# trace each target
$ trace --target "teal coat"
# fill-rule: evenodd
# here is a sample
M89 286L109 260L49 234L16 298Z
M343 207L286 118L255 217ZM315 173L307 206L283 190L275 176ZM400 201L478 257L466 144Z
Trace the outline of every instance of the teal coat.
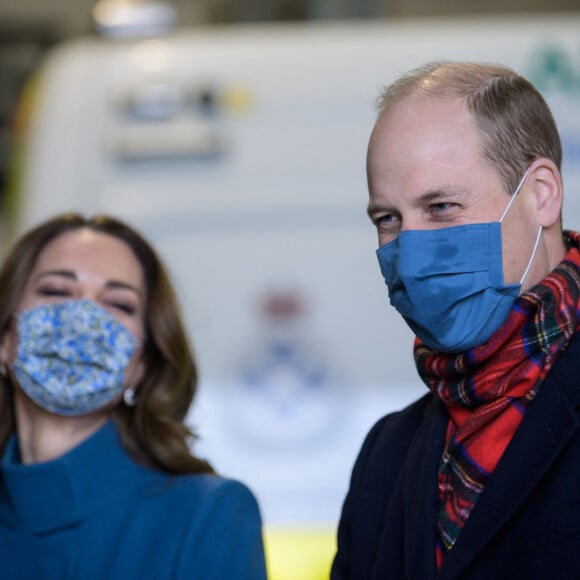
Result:
M30 465L20 464L16 437L10 441L2 459L0 486L0 577L4 580L68 580L145 580L149 579L262 580L266 578L259 509L251 492L241 483L209 475L173 475L148 469L131 460L122 447L113 423L109 423L71 452L53 461Z

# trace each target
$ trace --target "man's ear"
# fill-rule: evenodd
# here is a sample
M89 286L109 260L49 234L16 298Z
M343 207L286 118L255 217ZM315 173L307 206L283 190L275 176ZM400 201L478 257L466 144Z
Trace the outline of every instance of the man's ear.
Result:
M532 163L531 167L530 176L532 179L532 184L536 197L539 222L544 228L548 228L560 222L563 202L563 186L560 172L555 164L550 160L546 158L539 158Z

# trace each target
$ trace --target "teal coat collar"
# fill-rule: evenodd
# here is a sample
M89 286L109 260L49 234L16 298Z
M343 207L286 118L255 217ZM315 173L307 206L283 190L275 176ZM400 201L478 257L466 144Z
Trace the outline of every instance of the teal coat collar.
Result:
M20 461L17 437L13 436L9 442L2 458L1 470L6 496L7 509L1 510L0 519L11 521L13 527L24 529L36 534L42 534L78 524L89 512L106 506L112 498L129 491L123 483L133 472L146 470L129 459L121 444L114 424L109 422L78 446L59 458L48 462L23 465ZM151 471L151 476L155 478L155 472Z

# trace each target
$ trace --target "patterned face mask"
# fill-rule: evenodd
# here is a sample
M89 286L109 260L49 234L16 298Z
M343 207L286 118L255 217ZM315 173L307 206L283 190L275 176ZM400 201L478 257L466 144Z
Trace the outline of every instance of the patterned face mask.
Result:
M40 407L56 415L75 416L84 415L104 407L123 392L125 371L138 343L137 338L112 315L89 300L75 300L58 303L42 305L20 313L17 318L18 348L13 371L22 390Z

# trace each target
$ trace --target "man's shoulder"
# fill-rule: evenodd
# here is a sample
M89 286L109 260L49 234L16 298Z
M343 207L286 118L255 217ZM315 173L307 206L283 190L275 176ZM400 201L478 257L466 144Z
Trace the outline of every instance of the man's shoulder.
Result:
M432 414L441 413L440 402L430 393L399 411L387 414L377 421L368 433L362 446L353 471L353 478L357 478L357 474L364 478L369 477L374 478L377 471L384 475L388 472L395 474L405 460L409 447L423 424Z
M414 435L417 429L431 409L436 403L435 398L430 392L401 410L387 414L378 420L369 432L367 436L367 442L375 440L390 439L397 436L397 438Z
M432 394L428 394L401 410L387 415L378 420L368 434L357 458L352 473L349 491L344 504L339 529L339 550L333 569L333 578L343 577L341 568L345 570L351 566L369 568L376 555L379 538L388 514L395 514L398 509L397 501L392 499L397 495L400 480L409 456L413 453L414 445L419 443L426 427L444 418L438 416L442 411L440 403ZM398 516L393 515L392 526L398 526Z

